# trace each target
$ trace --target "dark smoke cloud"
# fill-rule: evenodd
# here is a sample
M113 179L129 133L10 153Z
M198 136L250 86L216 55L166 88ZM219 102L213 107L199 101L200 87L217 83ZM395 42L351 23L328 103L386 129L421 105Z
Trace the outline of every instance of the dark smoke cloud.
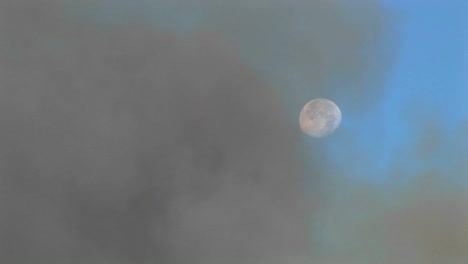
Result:
M1 72L1 170L0 261L4 263L163 263L224 263L279 259L287 255L305 255L307 248L307 210L298 187L299 165L294 158L295 133L285 124L281 105L266 83L244 64L235 50L229 48L217 34L201 33L182 38L170 33L157 32L141 26L127 26L101 31L66 20L61 2L45 1L10 1L2 3L0 62Z
M273 87L282 93L292 112L297 113L305 102L297 98L329 97L337 99L353 108L363 110L370 105L375 104L382 93L382 82L385 77L385 71L391 64L394 46L394 32L395 18L389 10L381 8L377 0L361 0L352 2L341 0L316 0L312 1L296 0L223 0L131 1L127 0L113 1L106 0L90 1L75 1L73 6L77 17L85 18L92 24L98 24L104 27L123 24L129 21L137 21L161 30L170 30L182 35L199 30L208 30L218 32L231 44L240 50L243 60L269 81Z
M11 263L276 263L306 263L310 238L309 217L322 212L316 210L321 178L331 172L320 154L320 145L307 162L309 184L303 188L303 157L297 158L298 130L290 126L305 98L338 94L351 98L353 106L365 106L379 89L369 89L366 76L376 82L380 77L380 30L385 23L378 15L375 1L361 1L352 12L343 12L348 7L337 1L117 1L5 0L0 2L0 119L3 125L0 131L0 262ZM309 205L302 190L313 189L313 206ZM345 87L329 85L330 80L350 84Z

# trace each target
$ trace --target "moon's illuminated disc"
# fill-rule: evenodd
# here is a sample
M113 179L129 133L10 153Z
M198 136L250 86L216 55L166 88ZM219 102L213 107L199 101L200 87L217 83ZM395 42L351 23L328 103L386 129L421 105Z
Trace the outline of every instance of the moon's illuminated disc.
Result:
M335 130L339 125L341 121L341 112L337 105L333 102L327 99L317 98L319 99L314 99L309 102L305 104L300 113L299 120L301 130L307 135L320 138L328 135L335 131Z

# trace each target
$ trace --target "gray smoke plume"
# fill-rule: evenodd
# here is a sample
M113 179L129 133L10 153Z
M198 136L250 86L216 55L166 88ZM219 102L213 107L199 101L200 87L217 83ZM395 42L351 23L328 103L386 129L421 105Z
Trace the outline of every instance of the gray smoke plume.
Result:
M285 124L280 101L273 94L266 83L241 61L235 50L226 47L221 38L210 33L201 33L182 38L169 33L156 32L142 26L129 26L101 31L66 20L59 1L10 1L2 4L0 61L1 73L1 169L0 262L5 263L182 263L240 262L282 258L286 255L305 255L307 248L307 211L298 187L299 165L294 158L294 132Z
M159 263L163 264L256 263L307 263L311 234L309 216L317 213L302 191L310 186L315 191L320 188L319 179L329 173L319 153L320 149L308 160L308 184L305 189L301 177L306 173L297 149L299 130L288 114L299 109L303 102L296 97L324 96L339 92L356 97L356 105L366 102L374 91L358 84L364 82L363 71L375 76L381 71L361 53L363 49L376 50L381 26L373 1L362 1L353 18L346 16L337 1L294 1L290 7L286 1L199 1L117 1L5 0L0 2L0 174L0 263ZM340 91L325 85L332 77L355 84ZM276 85L288 87L279 94ZM295 86L298 78L304 85Z

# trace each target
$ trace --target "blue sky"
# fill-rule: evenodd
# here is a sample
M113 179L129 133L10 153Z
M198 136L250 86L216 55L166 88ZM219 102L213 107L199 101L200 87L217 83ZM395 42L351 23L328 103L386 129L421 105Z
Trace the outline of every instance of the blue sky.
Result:
M379 102L366 111L357 113L343 113L343 121L341 129L352 132L351 138L338 135L329 144L328 153L335 166L343 169L342 174L360 180L389 183L393 180L392 168L396 165L408 175L415 175L434 170L445 174L455 173L451 167L457 156L461 156L465 150L461 146L468 140L456 133L461 129L462 124L468 120L468 91L466 73L466 31L467 21L464 17L467 9L463 1L407 1L387 0L382 4L397 16L395 47L393 62L387 70L383 84L384 95L379 98ZM429 135L437 129L438 136L432 140L439 142L438 146L426 155L418 155L414 148L425 134ZM352 157L356 155L361 155L359 160ZM348 166L351 159L356 164ZM352 140L353 145L345 141Z
M429 177L437 178L435 190L429 191L440 199L449 199L460 187L465 190L468 185L468 61L467 6L466 1L427 1L383 0L381 5L395 16L394 49L391 62L385 69L382 86L369 89L383 89L383 95L375 98L376 102L357 112L350 108L353 98L341 97L339 93L333 99L342 103L341 108L343 115L342 126L322 144L334 173L329 174L325 191L327 195L326 214L317 227L322 233L322 251L334 254L351 250L353 243L365 243L364 256L376 251L373 247L383 246L379 241L357 236L351 230L373 216L381 214L380 210L389 210L388 204L398 204L398 208L403 208L414 199L428 199L417 193L426 186L420 182ZM360 196L362 189L370 192ZM363 207L359 202L366 202ZM357 193L360 198L354 198Z

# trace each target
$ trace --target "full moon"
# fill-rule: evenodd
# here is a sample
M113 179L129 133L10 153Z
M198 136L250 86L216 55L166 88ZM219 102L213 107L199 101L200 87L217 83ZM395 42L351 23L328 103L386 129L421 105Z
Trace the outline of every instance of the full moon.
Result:
M319 138L324 137L332 133L339 125L341 121L341 112L337 105L333 102L327 99L319 98L312 100L306 104L305 104L300 113L299 120L300 127L302 131L306 134L310 136Z

